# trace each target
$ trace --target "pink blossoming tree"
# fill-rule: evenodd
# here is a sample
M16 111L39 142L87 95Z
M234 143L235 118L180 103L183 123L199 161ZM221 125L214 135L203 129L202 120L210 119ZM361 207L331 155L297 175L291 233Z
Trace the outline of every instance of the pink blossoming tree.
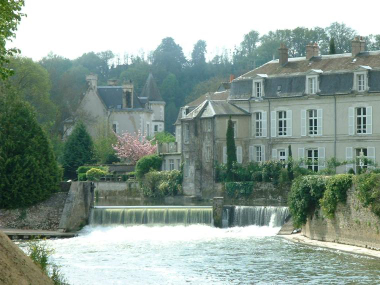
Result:
M112 147L116 151L116 155L120 158L129 160L135 163L142 157L148 155L156 153L157 146L152 144L152 142L146 138L146 136L139 131L133 134L126 132L121 135L116 135L117 139L117 143Z

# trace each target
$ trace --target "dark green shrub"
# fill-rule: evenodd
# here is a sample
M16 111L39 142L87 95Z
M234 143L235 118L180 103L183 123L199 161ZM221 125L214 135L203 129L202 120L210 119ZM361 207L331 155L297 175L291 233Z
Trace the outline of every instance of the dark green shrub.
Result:
M235 143L234 132L233 123L230 116L228 123L226 135L227 158L227 180L230 181L234 181L233 164L237 162L236 148Z
M88 164L93 162L94 153L94 149L92 140L85 127L83 123L79 122L76 125L72 133L68 138L64 146L63 162L63 166L65 170L64 174L66 179L67 178L73 179L76 178L76 171L78 167L83 165Z
M336 175L328 178L326 184L326 190L321 200L320 199L320 204L324 214L329 218L333 218L335 214L336 208L338 203L345 203L347 198L347 191L352 185L352 175L348 174L339 174L341 175Z
M375 214L380 217L380 174L376 173L366 173L359 175L356 179L356 186L357 196L361 202L364 207L369 207L371 211Z
M167 171L157 171L153 170L145 174L144 178L141 182L141 186L144 196L149 197L159 197L172 196L176 195L180 193L182 188L182 176L181 172L177 170Z
M355 172L353 168L350 168L348 172L348 174L356 175L355 174Z
M267 161L262 164L263 170L262 169L263 177L263 181L267 182L271 182L275 184L275 185L278 184L281 170L283 169L283 164L279 161Z
M233 198L237 198L246 196L250 196L252 194L254 185L254 182L250 181L248 182L226 182L225 185L226 192L228 196L229 197Z
M234 161L232 169L233 175L233 181L250 181L252 176L252 175L249 168L240 164Z
M263 176L262 171L256 171L252 173L252 180L258 182L262 182L263 180Z
M9 93L4 95L0 89L0 208L12 208L25 207L33 205L50 197L51 194L59 190L59 183L61 179L61 172L54 155L52 147L45 133L36 120L36 116L33 107L20 99L17 95Z
M288 157L287 168L288 180L291 181L294 179L293 162L292 152L291 145L289 145L288 148Z
M294 226L299 227L306 223L308 214L312 213L315 209L319 207L319 201L323 196L323 194L326 188L326 177L322 176L312 175L307 176L302 176L294 180L289 195L288 199L289 209L292 215Z
M289 175L289 173L287 169L286 168L282 168L280 171L279 183L282 184L290 182Z
M225 182L227 178L227 169L226 164L220 164L216 162L215 163L215 182Z
M87 181L87 178L86 173L79 173L78 176L78 181Z
M162 163L162 158L159 156L155 154L151 155L148 155L143 157L138 160L136 166L135 170L137 178L142 179L146 173L147 173L151 170L155 170L157 171L161 169Z

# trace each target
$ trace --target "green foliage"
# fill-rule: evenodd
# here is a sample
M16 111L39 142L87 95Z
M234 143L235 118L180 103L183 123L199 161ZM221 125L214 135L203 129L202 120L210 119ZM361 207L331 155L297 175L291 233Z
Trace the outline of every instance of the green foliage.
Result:
M345 203L347 198L347 190L351 187L352 183L352 175L348 174L340 174L328 178L326 185L326 190L321 200L320 199L320 204L324 214L329 218L334 218L336 209L338 203Z
M252 181L248 181L250 182L226 182L225 185L226 192L228 196L228 197L235 198L245 197L250 196L253 190L254 182Z
M36 264L42 269L42 271L52 279L54 285L68 285L67 281L60 271L59 266L49 261L49 257L53 254L54 251L48 247L45 241L41 242L34 240L28 242L28 245L27 249L28 255L34 262Z
M120 159L116 156L115 151L112 146L112 145L117 143L117 138L111 130L106 124L97 124L97 135L94 141L94 157L96 161L100 164L111 164L114 162L120 162Z
M107 175L108 173L108 167L99 166L93 165L90 165L86 166L80 166L76 171L76 172L78 175L78 181L85 181L90 180L92 179L88 179L87 174L88 171L92 169L97 169L101 171ZM103 174L102 176L104 176Z
M61 172L56 161L52 148L45 133L37 122L33 108L27 103L22 101L19 97L7 91L5 95L0 88L0 208L13 208L29 206L46 199L54 192L58 191Z
M293 222L296 227L299 227L306 223L308 214L312 213L319 205L319 201L323 196L326 186L326 177L314 175L310 175L308 176L302 176L294 180L289 194L288 201L290 213L292 214Z
M24 0L2 0L0 7L0 79L6 79L10 75L12 75L12 70L4 65L9 62L9 57L19 52L19 50L15 48L7 48L6 45L15 35L16 30L18 25L25 14L21 13L21 10L24 5Z
M92 168L86 172L86 177L88 181L99 181L100 178L105 176L109 173L108 172L98 168Z
M160 170L161 168L162 162L162 158L159 156L155 154L151 155L148 155L143 157L137 161L135 171L138 179L142 179L146 173L148 173L151 169L156 170Z
M336 54L335 43L333 36L330 40L329 47L329 54Z
M155 144L175 142L175 138L171 133L165 132L159 132L154 135L153 143L155 146Z
M267 182L271 182L275 184L275 185L279 183L280 174L282 169L283 169L283 163L279 161L267 161L263 163L262 162L263 171L262 169L263 177L263 181Z
M369 207L371 211L375 214L380 217L380 173L365 173L356 177L356 182L355 180L357 195L358 197L364 207Z
M237 162L236 148L235 144L234 133L233 123L230 116L228 121L227 132L226 131L227 151L227 177L228 181L234 181L234 177L232 169L233 168L233 164Z
M147 197L155 197L174 196L180 193L182 188L182 174L179 170L165 171L159 171L153 170L145 174L144 178L141 183L143 195Z
M72 133L68 138L65 144L64 149L63 160L64 174L65 178L70 178L72 179L76 177L76 171L78 167L92 162L94 156L93 143L91 138L82 122L76 123L76 125Z
M287 167L288 179L289 181L293 181L294 177L293 165L293 161L291 145L289 145L288 148L288 160Z

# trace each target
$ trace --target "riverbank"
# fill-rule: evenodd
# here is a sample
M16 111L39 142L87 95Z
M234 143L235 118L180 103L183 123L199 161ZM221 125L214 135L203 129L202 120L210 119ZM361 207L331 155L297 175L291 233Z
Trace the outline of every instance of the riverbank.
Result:
M380 258L380 251L370 249L366 248L343 244L331 242L329 242L314 240L308 238L299 233L298 234L286 235L281 235L281 237L296 243L300 243L312 246L319 247L327 248L335 250L347 252L362 255L373 257Z

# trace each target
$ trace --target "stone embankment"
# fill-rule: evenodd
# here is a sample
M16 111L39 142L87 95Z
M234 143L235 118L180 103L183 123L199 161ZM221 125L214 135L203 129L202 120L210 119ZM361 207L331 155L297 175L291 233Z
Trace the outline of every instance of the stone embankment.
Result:
M8 210L0 209L0 228L28 229L53 230L53 231L58 229L59 224L65 204L68 193L66 192L60 192L54 194L48 199L33 206L24 209L20 209Z
M9 285L38 285L53 284L52 280L46 276L40 268L27 256L5 235L0 231L0 284Z

